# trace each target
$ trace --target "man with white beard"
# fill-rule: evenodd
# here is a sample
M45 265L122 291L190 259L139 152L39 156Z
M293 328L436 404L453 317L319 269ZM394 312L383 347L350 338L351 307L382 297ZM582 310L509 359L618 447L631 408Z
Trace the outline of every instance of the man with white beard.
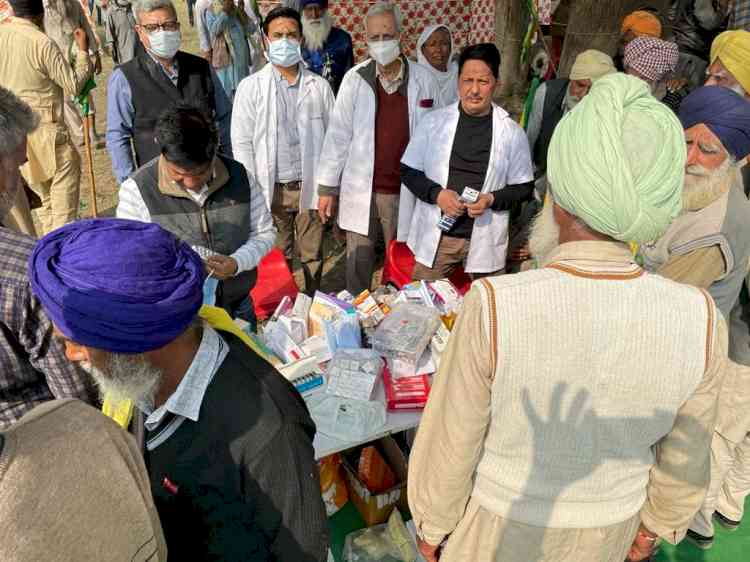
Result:
M301 0L300 5L301 10L304 41L302 55L309 69L325 78L331 86L336 95L344 75L354 64L353 48L351 36L341 28L334 27L332 18L328 11L328 0Z
M35 242L32 238L6 228L10 209L23 188L19 167L26 162L27 136L38 127L39 118L28 105L8 90L0 87L0 328L0 430L8 427L37 405L56 398L76 398L91 404L97 404L96 391L83 369L66 361L64 345L54 338L52 324L31 292L27 275L27 263Z
M217 331L198 319L206 273L202 259L193 249L157 224L119 219L94 219L75 222L53 232L38 242L28 262L31 288L51 320L71 362L87 363L102 390L133 401L140 410L133 423L142 443L154 498L171 560L230 560L324 562L327 552L327 524L312 443L315 427L300 396L274 368L234 335Z
M541 261L539 270L482 279L468 293L435 380L409 462L408 497L422 553L427 562L581 562L641 561L651 555L659 538L675 543L701 504L709 477L709 449L726 357L726 327L707 293L643 271L634 259L627 242L658 239L680 211L685 152L681 125L671 110L656 100L643 81L621 73L598 80L581 104L561 120L549 150L549 197L539 223L546 239L539 240L536 227L532 239Z
M711 294L730 327L730 353L712 448L712 467L711 482L705 502L688 531L688 539L702 550L713 545L714 519L729 530L737 530L743 515L744 500L750 490L750 466L746 460L750 451L750 350L738 348L739 335L747 332L747 323L739 301L750 258L750 204L744 194L738 171L745 164L750 153L750 103L729 88L718 86L705 86L693 92L681 103L680 118L685 129L688 153L683 193L683 212L655 244L643 246L640 251L646 267L674 280L705 289Z

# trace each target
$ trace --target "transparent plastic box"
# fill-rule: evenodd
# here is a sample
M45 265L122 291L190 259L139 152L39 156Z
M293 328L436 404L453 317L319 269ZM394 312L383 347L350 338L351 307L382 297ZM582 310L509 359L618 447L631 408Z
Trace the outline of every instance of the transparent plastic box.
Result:
M371 339L373 349L384 356L416 365L441 323L439 311L435 308L406 303L400 303L394 307L392 311L379 325Z

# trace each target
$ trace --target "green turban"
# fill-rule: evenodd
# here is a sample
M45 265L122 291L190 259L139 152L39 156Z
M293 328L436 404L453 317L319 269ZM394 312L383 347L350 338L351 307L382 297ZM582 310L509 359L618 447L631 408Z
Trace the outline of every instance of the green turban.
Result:
M682 191L686 154L684 132L678 119L668 107L654 98L645 82L637 78L619 73L604 77L595 82L587 96L559 122L551 141L548 159L548 178L554 200L561 207L576 216L596 231L622 241L644 243L655 241L665 232L682 207Z

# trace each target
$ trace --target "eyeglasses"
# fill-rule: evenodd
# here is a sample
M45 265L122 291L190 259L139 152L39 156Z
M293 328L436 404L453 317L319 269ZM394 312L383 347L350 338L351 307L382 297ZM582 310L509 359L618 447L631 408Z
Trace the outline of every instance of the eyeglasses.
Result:
M160 31L167 31L171 32L176 31L180 29L180 23L177 21L168 21L168 22L149 24L142 24L141 26L148 34L154 33Z

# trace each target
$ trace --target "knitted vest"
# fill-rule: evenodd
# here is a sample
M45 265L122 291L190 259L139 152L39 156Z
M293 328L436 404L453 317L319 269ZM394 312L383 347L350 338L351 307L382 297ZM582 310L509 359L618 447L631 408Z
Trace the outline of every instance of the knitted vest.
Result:
M707 366L715 323L715 306L705 292L638 270L631 275L619 277L548 268L522 274L490 278L479 284L485 311L486 333L495 352L490 424L478 466L472 494L485 509L502 517L533 526L557 528L597 528L624 522L638 512L645 501L649 472L654 462L653 446L672 429L677 412L699 384Z

